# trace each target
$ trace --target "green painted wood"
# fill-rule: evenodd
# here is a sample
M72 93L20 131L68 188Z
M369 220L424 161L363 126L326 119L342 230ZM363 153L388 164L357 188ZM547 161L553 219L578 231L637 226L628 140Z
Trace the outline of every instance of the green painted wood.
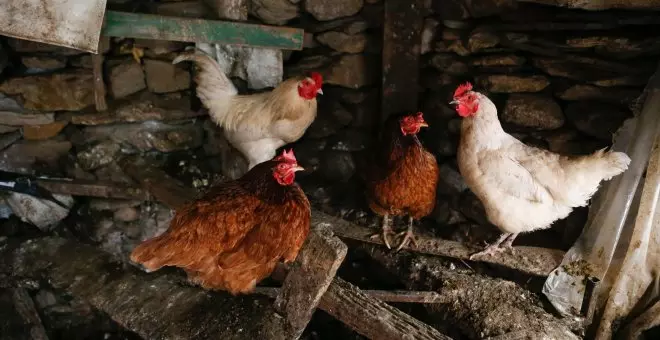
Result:
M304 30L295 28L271 26L224 21L184 18L111 11L106 11L102 34L106 36L176 41L214 43L232 45L293 50L301 50L303 46Z

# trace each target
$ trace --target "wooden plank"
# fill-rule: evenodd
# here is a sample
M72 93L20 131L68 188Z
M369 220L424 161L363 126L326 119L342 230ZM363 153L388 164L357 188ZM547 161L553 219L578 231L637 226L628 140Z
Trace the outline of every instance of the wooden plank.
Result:
M108 106L106 100L106 89L103 77L103 68L104 56L101 54L92 54L92 61L94 80L94 89L96 110L100 112L108 110Z
M245 46L294 50L301 50L303 46L304 30L295 28L271 26L224 21L197 19L170 17L154 15L107 11L102 33L105 36L177 41L214 43Z
M37 179L36 182L41 186L52 193L69 195L121 199L138 200L149 201L151 197L148 192L140 188L133 187L115 183L93 182L89 181L71 180Z
M348 248L339 238L335 237L325 224L316 224L313 228L305 242L292 267L285 279L281 290L275 302L275 308L285 315L291 328L291 332L296 339L300 336L311 319L314 312L322 297L333 280L339 267L345 258Z
M353 285L337 277L329 287L321 301L320 307L329 314L345 323L359 333L371 339L388 340L413 339L443 339L450 340L451 338L442 334L437 330L393 307L379 300L370 297Z
M561 263L565 253L561 250L523 246L516 246L513 254L509 252L500 253L495 257L486 257L478 259L479 261L513 269L529 275L540 276L546 276ZM469 261L469 256L477 250L458 242L436 238L431 238L417 234L417 247L406 246L402 249L424 254L448 257ZM313 211L312 220L322 220L331 223L333 233L341 238L351 239L373 244L384 245L381 239L373 239L369 237L375 233L373 229L362 227L341 219L323 213L319 211Z
M129 267L119 262L109 254L95 247L59 237L43 237L35 239L25 240L14 238L5 239L0 250L0 277L9 277L12 281L29 279L36 280L57 290L63 291L103 312L124 327L135 332L145 339L260 339L287 340L291 339L283 318L278 315L267 298L256 296L235 297L226 293L206 291L193 286L180 284L181 275L163 272L147 273Z
M362 290L363 293L370 297L384 302L393 303L420 303L424 304L443 303L448 303L448 300L442 295L437 292L431 291L416 291L396 290L392 291L384 290ZM274 299L280 294L281 289L276 287L256 287L255 293L267 296Z
M421 34L423 27L423 20L422 14L424 0L385 0L385 6L382 59L383 66L382 75L382 109L381 122L385 121L390 115L402 112L413 112L418 110L418 98L421 39Z
M30 329L29 333L30 335L30 339L37 340L47 340L49 339L33 301L27 290L23 288L11 288L13 304L15 308L25 323Z

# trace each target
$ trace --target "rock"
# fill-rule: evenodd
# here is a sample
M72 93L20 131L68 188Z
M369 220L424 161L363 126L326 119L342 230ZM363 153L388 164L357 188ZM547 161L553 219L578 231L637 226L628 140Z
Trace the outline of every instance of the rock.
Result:
M439 22L433 18L425 18L421 39L421 55L426 54L432 50L432 44L438 31L437 28L439 26Z
M326 115L321 116L319 114L316 119L312 123L306 131L305 135L311 138L322 138L327 137L336 133L341 127L335 119L331 117L327 117Z
M464 75L468 73L469 69L467 64L459 60L455 55L451 54L435 54L430 61L430 65L440 71L450 75Z
M444 99L440 96L433 94L425 97L425 99L423 100L421 108L425 116L433 117L438 120L442 120L449 119L457 117L457 113L455 109L449 106L449 100Z
M363 0L338 0L331 2L320 0L306 0L304 4L304 9L316 19L320 21L326 21L354 15L358 13L363 8Z
M62 207L56 203L49 200L37 198L29 195L13 192L5 199L13 211L23 222L31 223L43 231L48 231L67 216L71 207L75 202L72 196L55 194L53 196L59 201L66 205L69 209Z
M648 75L626 75L624 76L609 78L605 78L593 81L589 81L589 83L599 86L604 87L627 86L641 86L645 85L648 81Z
M196 148L202 145L204 133L201 126L197 124L191 124L171 125L159 122L152 121L148 121L140 124L119 124L87 127L82 130L82 138L81 143L90 143L110 139L117 143L130 145L141 151L157 150L163 152L169 152L179 150L187 150Z
M95 145L89 146L85 150L78 152L77 157L78 162L83 170L90 171L113 162L120 150L120 145L111 141L104 141Z
M352 22L345 26L343 32L349 35L356 35L363 32L369 28L371 28L370 27L369 23L364 20L357 20Z
M500 93L529 92L538 92L546 88L550 83L547 77L539 75L526 76L520 75L481 75L474 78L477 84L491 92Z
M333 61L330 57L323 55L311 55L303 58L295 64L287 67L285 71L287 78L291 77L305 74L311 71L317 71L324 68L329 65Z
M499 37L495 33L477 28L470 35L468 39L467 47L469 51L473 53L489 48L497 46L499 43Z
M203 127L206 133L206 142L203 146L205 153L210 156L219 156L219 173L230 179L237 179L247 172L248 163L244 156L228 142L222 133L221 129L210 120L206 120L203 125Z
M367 42L366 35L363 34L351 35L342 32L331 31L323 33L316 36L316 38L320 43L340 52L349 53L360 53L364 51Z
M369 135L366 131L362 131L354 129L343 129L336 135L331 138L328 144L328 149L338 151L346 151L350 152L361 151L365 149L368 145L370 140Z
M533 64L551 76L560 77L581 81L594 82L600 81L604 84L611 83L613 87L617 84L617 80L623 77L630 77L630 73L640 71L636 69L624 65L607 62L592 58L581 58L585 63L578 63L568 62L561 59L545 58L533 58ZM637 85L643 79L645 84L648 77L641 77L638 73L634 78L624 78L624 81L619 80L618 82L625 84L633 79L632 84Z
M520 126L542 130L549 130L558 128L563 125L565 120L559 104L550 97L542 95L530 94L511 94L507 100L505 106L502 116L503 121Z
M311 173L317 170L321 162L320 158L321 152L325 149L327 145L327 141L324 139L306 139L296 144L293 149L296 156L301 165L305 168L305 173Z
M638 57L644 55L654 54L660 52L660 45L656 37L634 41L627 37L615 36L582 36L580 37L566 39L566 44L571 47L578 48L593 48L597 54L623 59Z
M328 84L336 85L355 89L376 83L377 79L377 75L374 68L377 65L375 60L360 54L352 54L342 56L330 66L328 71L325 72L324 82Z
M606 88L582 84L577 84L557 93L556 96L563 100L570 101L594 100L612 103L616 103L628 105L638 98L643 91L639 90L620 88Z
M290 20L296 18L298 15L298 6L287 0L250 0L249 2L250 14L260 19L267 24L278 25L284 25Z
M454 118L449 121L447 126L448 130L451 134L457 135L461 134L460 133L462 123L462 119L460 118Z
M42 140L51 138L57 135L68 125L68 121L57 121L52 123L41 125L25 125L22 130L23 134L23 138L27 140Z
M125 173L123 169L115 162L111 162L110 164L101 167L95 170L94 173L95 177L100 181L115 183L121 183L131 185L136 185L133 179Z
M77 114L72 116L72 123L80 125L101 125L117 123L138 122L151 120L162 121L177 120L193 118L206 114L202 111L194 112L190 110L190 98L186 95L175 98L169 98L169 96L156 95L148 92L142 94L136 98L132 98L127 101L119 102L116 107L111 107L108 111L99 113L97 112Z
M0 125L0 134L5 134L16 131L21 128L18 126L12 126L4 125ZM1 117L0 120L1 122Z
M68 153L73 145L68 141L61 141L49 139L41 141L20 141L13 144L3 151L0 155L0 168L16 171L20 169L31 170L36 161L50 165L55 165L60 158Z
M83 54L83 51L58 46L50 44L46 44L34 41L18 39L8 38L8 42L13 51L20 53L46 53L66 56Z
M147 88L152 92L161 93L173 92L188 89L190 85L191 80L189 71L185 69L180 65L174 65L170 62L161 60L149 59L144 59L144 70L146 77Z
M451 135L448 131L444 130L436 133L435 130L432 134L434 135L431 143L428 144L432 145L431 151L437 156L442 157L448 157L455 156L457 152L458 144L458 137Z
M324 100L320 102L317 115L332 120L344 126L349 125L353 119L352 114L337 100Z
M4 150L4 149L18 141L21 137L21 135L20 131L16 131L9 133L1 135L0 136L0 150Z
M198 43L197 47L213 57L218 61L221 69L226 74L231 77L237 77L247 81L249 89L263 89L277 86L282 81L283 75L283 62L281 50L243 47L239 46L222 45L217 49L209 44L204 44Z
M561 129L552 133L544 138L548 145L548 150L565 155L575 155L586 154L594 150L593 141L585 141L576 130L572 129Z
M91 198L89 201L89 207L91 210L102 211L114 211L126 208L134 208L139 206L143 202L136 200L113 199L105 198Z
M114 98L122 98L142 90L146 88L145 76L141 65L132 59L128 59L110 68L108 72L108 77L110 92Z
M51 70L64 68L66 65L66 59L62 58L55 57L29 56L20 58L24 66L30 69L47 70Z
M455 41L440 41L435 44L434 48L435 52L444 53L452 52L461 56L467 56L471 53L462 41L459 40Z
M475 57L471 59L470 64L475 67L486 68L509 67L517 67L521 66L526 62L526 58L513 54L505 54L503 55L490 55Z
M452 167L446 164L442 164L439 169L440 171L440 179L438 185L438 192L442 194L446 194L453 195L459 194L468 189L468 187L459 172Z
M6 111L0 109L0 122L7 125L14 126L42 125L46 124L50 124L54 122L54 113L27 113L13 112L8 110Z
M323 177L331 181L347 181L352 177L355 171L355 165L352 154L350 152L336 151L325 151L321 157L321 164L319 170L318 170Z
M59 73L48 75L38 75L14 78L11 78L0 84L0 92L12 95L22 95L24 107L28 109L50 111L76 111L94 104L93 77L92 73L88 71L67 71L69 72Z
M609 104L590 101L575 102L568 105L565 112L568 120L572 122L578 130L590 136L605 140L611 140L613 134L622 124L625 119L631 116L631 112L625 111Z
M138 220L140 216L138 210L132 207L124 207L119 209L114 212L113 217L116 220L123 222L129 222L133 221Z
M145 55L149 57L161 56L178 51L185 49L186 44L182 42L176 41L161 40L143 39L135 39L133 45L136 47L145 48Z

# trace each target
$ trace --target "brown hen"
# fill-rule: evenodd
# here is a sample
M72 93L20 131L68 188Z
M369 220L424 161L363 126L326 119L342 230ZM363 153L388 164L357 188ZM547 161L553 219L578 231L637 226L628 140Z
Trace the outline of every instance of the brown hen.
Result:
M436 190L439 177L439 170L435 157L423 147L417 135L421 128L428 126L420 112L415 115L399 116L392 117L385 123L384 131L380 144L383 148L376 157L367 176L367 197L370 208L375 213L383 217L382 228L382 233L373 236L382 236L387 247L391 248L388 238L393 232L391 228L392 216L408 216L408 230L398 235L405 235L397 250L403 248L409 241L415 244L413 229L413 221L429 215L434 208L436 200Z
M293 152L286 152L272 160L259 164L238 180L227 182L213 188L201 198L178 209L168 230L162 235L144 242L133 250L131 260L142 265L150 272L165 266L175 266L185 269L190 281L207 289L225 290L233 294L252 292L257 283L270 275L279 261L289 262L295 259L309 231L311 214L309 202L301 189L294 181L296 171L304 170L297 163Z

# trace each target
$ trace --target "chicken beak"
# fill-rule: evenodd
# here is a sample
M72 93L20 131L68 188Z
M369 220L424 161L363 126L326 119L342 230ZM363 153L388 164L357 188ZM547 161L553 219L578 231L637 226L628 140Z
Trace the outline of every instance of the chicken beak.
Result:
M428 127L428 124L425 122L423 122L418 125L421 127Z
M320 87L317 91L317 94L323 95L323 92L321 88Z
M295 166L291 169L295 172L302 171L306 170L304 168L298 165Z
M449 103L450 105L454 105L460 103L456 100L454 100Z

